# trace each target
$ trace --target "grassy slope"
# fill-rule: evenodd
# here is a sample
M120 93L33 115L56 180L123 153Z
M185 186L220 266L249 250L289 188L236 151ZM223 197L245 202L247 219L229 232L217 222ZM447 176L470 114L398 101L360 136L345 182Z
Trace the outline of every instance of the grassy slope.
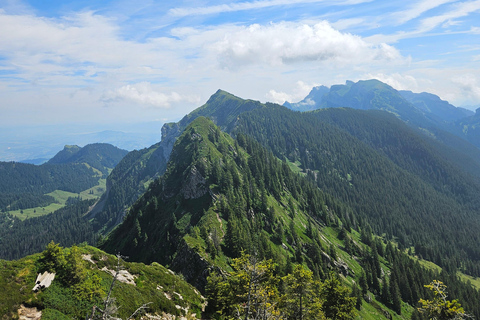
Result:
M99 179L98 185L91 188L83 191L79 193L79 194L60 190L56 190L47 194L55 198L55 202L45 207L38 207L21 210L9 211L10 214L17 217L22 220L30 218L42 216L53 212L59 209L64 207L66 202L69 197L73 197L74 198L79 196L83 199L86 200L98 198L101 196L106 189L106 179Z
M177 306L184 308L189 307L189 314L193 313L200 314L203 303L203 299L193 287L164 267L156 263L145 265L141 263L123 262L124 268L135 276L135 285L116 282L112 295L117 299L117 305L121 305L119 317L126 318L138 307L147 302L153 302L147 312L160 314L164 312L179 315L183 313ZM36 263L41 254L36 254L14 261L8 261L0 260L0 286L4 289L0 290L0 315L4 315L0 319L10 319L16 316L18 307L23 304L44 309L48 300L50 304L47 313L58 315L62 314L80 302L69 298L69 291L61 287L58 280L54 280L51 287L37 293L32 292L37 272ZM85 261L88 269L101 277L103 290L107 292L113 278L111 274L100 269L104 267L112 270L116 264L116 257L109 255L98 249L88 246L80 247L81 254L89 255L96 264ZM67 293L59 296L59 292ZM72 315L66 314L70 319Z

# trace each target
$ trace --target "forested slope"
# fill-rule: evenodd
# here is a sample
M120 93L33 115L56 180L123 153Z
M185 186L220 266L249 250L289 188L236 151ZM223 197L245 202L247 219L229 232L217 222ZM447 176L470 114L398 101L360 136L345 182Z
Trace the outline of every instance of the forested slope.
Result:
M448 268L463 267L469 274L480 274L478 238L480 227L477 195L479 188L477 182L438 154L421 138L411 131L404 136L389 128L388 121L384 125L372 118L370 122L355 113L348 119L348 111L319 111L312 113L296 113L279 106L267 105L266 107L240 116L235 131L250 135L274 152L277 157L300 162L303 170L316 182L320 189L340 199L353 208L356 214L343 218L351 221L352 225L369 223L377 234L385 234L390 238L395 237L402 247L415 246L424 257ZM345 113L334 127L332 117L339 112ZM326 121L322 121L323 113L327 112ZM401 128L401 123L395 126Z
M88 217L93 219L92 222L95 230L105 234L109 231L116 225L121 222L125 212L129 206L135 202L146 190L146 185L165 170L166 166L166 162L163 156L163 149L162 144L158 143L148 148L132 151L127 154L112 171L107 179L107 190L102 196L100 200L90 213Z
M51 197L44 194L57 190L62 190L77 193L95 186L98 182L99 177L95 171L83 164L63 164L59 165L45 164L38 166L29 164L10 162L0 162L0 207L2 211L30 208L40 206L46 206L55 200Z
M6 214L0 215L0 259L19 259L27 255L41 252L50 241L54 241L60 243L64 246L70 246L85 242L92 245L96 243L97 236L88 220L84 218L85 213L88 212L89 208L94 202L94 200L82 200L74 203L47 215L40 217L33 218L22 221L19 219Z
M238 115L244 112L258 108L262 106L258 101L244 100L219 89L205 104L185 116L177 123L167 123L162 128L162 141L148 148L132 151L118 164L109 176L107 182L107 191L90 215L94 218L95 229L105 234L113 227L121 222L125 212L144 191L146 186L155 178L163 174L166 169L166 165L175 142L189 124L198 117L203 116L209 117L220 127L224 129L233 126Z
M104 143L96 143L92 144L89 144L81 148L77 146L64 146L66 147L47 162L51 164L80 163L86 163L100 171L105 175L108 175L109 171L115 167L128 152L129 151L120 149L110 144Z
M356 224L351 208L316 188L313 182L293 172L285 161L281 161L250 137L240 134L233 140L204 118L197 118L185 131L175 144L165 175L150 185L149 189L132 207L123 223L118 226L102 246L106 251L127 253L133 259L147 262L156 261L169 266L184 275L186 279L202 290L207 285L212 312L221 311L227 316L233 306L228 303L241 303L242 299L231 301L222 299L222 284L213 278L207 283L206 275L216 269L230 270L231 258L242 257L242 250L252 253L259 259L272 259L277 266L273 275L286 278L300 264L306 265L312 272L312 277L328 284L330 271L341 274L342 284L353 287L349 295L356 298L358 310L363 317L375 312L376 318L397 317L402 314L411 315L420 297L428 296L428 291L423 285L439 278L448 283L455 295L470 312L477 314L476 304L469 299L480 297L477 291L446 274L441 275L423 268L414 260L399 251L392 245L371 234L368 224ZM271 298L281 298L284 289L277 288L279 292ZM360 236L351 230L351 225L362 230ZM331 300L324 296L324 304ZM343 134L337 128L334 133ZM361 157L359 149L354 151Z

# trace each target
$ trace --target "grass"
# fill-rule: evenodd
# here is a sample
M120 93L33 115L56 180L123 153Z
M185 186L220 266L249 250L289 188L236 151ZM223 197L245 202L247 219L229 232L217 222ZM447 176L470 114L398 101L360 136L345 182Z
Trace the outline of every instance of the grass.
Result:
M473 277L469 275L464 274L460 272L457 272L457 276L461 278L460 279L466 283L470 282L477 290L480 290L480 278L478 277Z
M433 262L421 259L418 259L418 261L420 264L421 265L426 268L426 269L435 271L439 273L442 271L442 268L437 265L434 263Z
M292 162L287 158L286 157L286 161L291 170L296 173L300 173L305 174L303 171L302 167L301 169L301 164L298 160L294 162Z
M103 193L106 189L106 179L100 179L97 185L93 187L83 191L79 193L74 193L60 190L56 190L47 194L51 196L55 199L55 202L47 206L43 207L38 207L20 210L9 211L9 213L18 218L22 220L42 216L53 212L64 207L68 198L80 196L84 200L99 198Z
M475 288L480 291L480 278L478 277L473 277L469 275L463 273L459 271L457 271L457 276L465 283L469 283ZM426 260L415 258L413 259L417 259L420 264L427 269L435 271L439 273L442 271L442 268L434 263Z
M123 318L127 317L139 306L147 302L153 302L148 309L150 313L160 315L164 312L177 316L184 313L175 306L189 307L189 314L194 313L199 317L203 299L197 291L180 277L173 274L164 267L156 263L146 265L141 263L123 262L122 266L135 277L136 285L126 284L119 281L115 283L113 294L119 306L119 316ZM79 301L74 298L72 288L64 287L58 277L53 281L52 286L37 293L32 292L37 270L36 262L41 254L37 254L13 261L0 260L0 285L3 289L0 293L0 319L18 319L17 310L21 304L37 307L41 309L46 308L42 318L49 319L71 319L85 305L90 311L92 302L84 301L79 306ZM79 247L80 254L89 254L95 263L84 262L89 273L94 274L100 277L103 290L106 294L112 282L112 275L100 269L105 266L113 271L117 262L115 257L95 248L89 246ZM165 292L170 296L171 300L166 297ZM65 253L69 251L69 248L65 248ZM181 294L181 298L176 293Z

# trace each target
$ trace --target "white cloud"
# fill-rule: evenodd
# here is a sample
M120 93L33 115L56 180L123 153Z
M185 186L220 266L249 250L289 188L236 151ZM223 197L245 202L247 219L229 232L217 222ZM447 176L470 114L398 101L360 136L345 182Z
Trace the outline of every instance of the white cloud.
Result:
M370 27L372 26L372 23L365 20L365 18L352 18L348 19L341 19L331 23L332 26L338 30L343 30L348 29L352 27L359 26L364 26L366 25Z
M239 27L234 31L226 35L222 41L217 42L214 47L218 53L220 63L223 67L230 68L237 66L261 63L276 66L298 62L313 61L330 61L345 64L370 63L378 61L399 61L403 59L400 54L395 48L385 44L373 45L368 43L358 36L336 30L325 20L313 25L283 22L276 24L272 23L264 26L256 24L245 27Z
M281 103L286 100L293 102L303 99L315 83L327 84L342 83L347 79L356 80L366 75L382 80L397 88L415 89L415 82L404 75L408 74L418 80L433 79L429 88L422 82L417 86L423 90L438 88L437 92L454 92L456 98L462 91L452 85L451 74L464 74L451 70L432 75L424 75L431 69L438 67L441 63L413 65L393 46L339 30L352 27L359 32L369 27L368 35L374 32L380 17L359 17L335 6L366 1L302 0L295 2L284 0L232 2L225 6L206 7L202 14L289 5L295 3L319 2L314 4L315 8L328 8L337 13L335 24L316 20L315 13L292 13L290 22L241 25L238 19L228 20L199 17L177 19L168 9L143 16L109 16L98 14L109 10L73 12L56 18L36 16L34 10L0 11L0 70L8 76L0 78L0 123L20 122L29 116L32 124L38 121L91 121L94 113L98 122L115 121L121 117L125 121L165 118L177 118L197 107L219 88L229 91L243 98L264 99ZM267 21L278 17L265 14L254 21ZM475 67L478 56L456 62L468 61ZM112 117L112 108L102 108L106 103L115 104L115 113ZM185 8L184 15L194 15L195 8ZM478 27L469 27L470 33L478 32ZM454 13L460 6L448 5ZM372 6L358 7L364 11ZM293 8L312 8L304 5ZM145 107L140 113L137 107ZM303 82L293 83L300 78ZM138 26L146 27L139 31ZM449 85L436 85L442 82Z
M179 41L166 38L158 38L154 41L138 42L122 39L115 20L89 12L74 13L57 19L40 17L32 15L9 15L0 9L0 55L8 59L3 62L16 69L18 76L30 81L36 80L40 82L45 79L50 82L59 76L63 76L78 84L78 79L99 80L91 77L104 73L112 74L116 72L116 79L129 78L130 75L151 74L152 67L159 69L165 65L161 61L169 60L170 65L174 65L178 59L172 50L176 48ZM64 80L55 84L68 86L72 83Z
M418 27L410 31L399 31L393 34L378 34L365 38L367 41L371 41L373 43L395 43L402 39L420 37L440 26L446 28L449 26L461 24L457 19L465 17L473 13L480 11L480 0L473 1L467 1L451 4L444 13L424 18L420 20ZM474 33L476 27L472 27L467 31L463 32Z
M341 1L311 0L260 0L262 1L241 2L211 6L193 7L173 8L169 10L169 14L176 17L182 17L196 15L201 15L216 14L249 10L259 9L277 6L285 6L289 5L314 3L323 2L329 2L336 5L351 5L365 2L369 2L372 0L345 0Z
M480 102L480 82L475 75L471 74L466 74L462 75L456 76L452 78L452 82L460 88L461 92L464 96L464 100L472 103L476 103Z
M418 83L414 76L409 75L405 75L397 73L390 74L378 73L366 73L363 78L366 79L376 79L385 83L389 85L397 90L407 90L416 91L418 87Z
M194 102L198 102L200 98L193 96L183 96L173 91L169 93L164 93L154 90L149 82L143 82L135 84L123 86L114 90L107 91L102 97L102 101L107 103L123 101L132 102L137 104L162 108L170 108L172 103L177 103L183 101Z
M278 92L272 89L266 94L266 98L270 101L275 103L282 104L286 101L292 101L291 99L291 95L284 92Z
M453 5L451 9L447 11L443 14L426 18L422 20L418 31L423 32L429 31L436 27L452 20L466 16L472 13L480 10L480 0L474 1L468 1L459 3Z
M475 34L480 34L480 27L476 27L472 26L468 33Z
M292 93L281 92L275 91L277 90L272 89L266 94L266 98L270 101L275 103L282 104L287 101L290 102L295 102L304 99L309 93L313 87L317 86L317 84L308 84L302 81L298 81L294 89L293 87Z
M393 18L400 24L407 22L420 16L424 13L441 5L455 1L456 0L424 0L416 3L412 6L409 9L392 14Z

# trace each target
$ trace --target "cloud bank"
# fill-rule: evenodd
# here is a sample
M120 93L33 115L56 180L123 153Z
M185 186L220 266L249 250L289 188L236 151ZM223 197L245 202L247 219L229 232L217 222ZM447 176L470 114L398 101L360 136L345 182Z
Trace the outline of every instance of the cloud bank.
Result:
M118 102L121 101L132 102L137 104L151 106L161 108L170 108L172 103L176 103L184 101L193 102L199 102L199 98L194 96L183 96L173 91L167 94L154 90L149 82L143 82L135 84L123 86L114 90L107 91L103 96L101 100L106 103Z
M327 61L337 62L343 64L371 63L380 61L389 62L402 60L401 54L393 47L386 44L373 45L365 41L361 37L347 33L343 33L335 29L325 20L312 25L286 22L266 25L260 25L256 24L245 27L240 27L236 30L225 35L224 39L216 43L214 47L217 52L219 61L222 67L229 68L236 66L255 64L266 64L274 66L304 62Z

